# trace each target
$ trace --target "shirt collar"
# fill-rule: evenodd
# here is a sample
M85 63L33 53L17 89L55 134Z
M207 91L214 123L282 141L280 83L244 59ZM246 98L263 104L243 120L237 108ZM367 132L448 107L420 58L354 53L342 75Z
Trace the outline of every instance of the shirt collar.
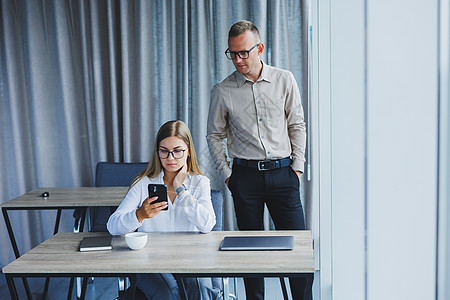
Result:
M159 175L158 176L158 180L157 178L158 182L159 183L163 183L163 180L164 172L162 169Z
M271 82L272 80L272 78L270 70L270 66L266 65L261 59L262 67L262 69L261 74L257 81L264 81ZM242 87L244 84L246 81L252 82L243 75L237 72L237 70L233 73L235 74L236 82L238 86L238 87Z
M263 81L271 82L272 80L272 76L271 67L263 62L264 61L261 61L263 66L261 74L259 79L257 80L259 81Z

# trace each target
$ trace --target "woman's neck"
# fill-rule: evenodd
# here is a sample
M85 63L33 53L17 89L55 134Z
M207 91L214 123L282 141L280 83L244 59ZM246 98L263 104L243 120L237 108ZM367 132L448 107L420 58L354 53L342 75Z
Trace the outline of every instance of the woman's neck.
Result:
M173 185L173 181L174 179L177 174L178 173L172 172L170 172L164 171L163 179L166 185Z

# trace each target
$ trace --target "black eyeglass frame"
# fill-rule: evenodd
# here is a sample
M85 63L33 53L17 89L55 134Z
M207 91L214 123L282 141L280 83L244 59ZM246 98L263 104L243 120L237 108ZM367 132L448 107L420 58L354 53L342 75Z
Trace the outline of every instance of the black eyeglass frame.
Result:
M249 55L250 52L261 43L258 43L250 49L249 50L237 51L239 52L230 51L228 47L227 51L226 49L225 52L226 57L230 60L232 60L236 59L236 55L240 57L238 58L244 59L248 59ZM242 57L241 54L243 54L246 53L246 57ZM234 58L232 57L234 54Z
M158 150L158 155L160 159L165 159L169 158L170 154L172 154L172 157L175 159L182 159L184 156L185 151L189 149L187 148L183 150L181 149L176 149L172 151L165 150L161 149ZM183 155L180 157L179 158L175 157L174 152L177 151L182 151ZM161 157L160 152L161 151L167 151L167 156L165 157Z

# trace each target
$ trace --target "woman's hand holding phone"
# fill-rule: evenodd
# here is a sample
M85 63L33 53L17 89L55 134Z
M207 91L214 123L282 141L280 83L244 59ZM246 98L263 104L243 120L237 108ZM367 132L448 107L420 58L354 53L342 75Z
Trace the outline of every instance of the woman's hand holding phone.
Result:
M136 215L139 222L141 222L145 219L154 217L155 216L168 207L168 203L166 202L158 202L152 203L158 199L158 197L156 196L151 198L147 197L142 204L136 211Z

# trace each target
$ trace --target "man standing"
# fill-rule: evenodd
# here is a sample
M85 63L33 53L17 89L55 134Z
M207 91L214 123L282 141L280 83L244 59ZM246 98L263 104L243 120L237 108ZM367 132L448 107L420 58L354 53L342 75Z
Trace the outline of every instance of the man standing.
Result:
M305 224L299 189L301 175L304 169L306 136L300 93L294 77L290 72L267 65L261 61L260 56L265 48L255 25L248 21L239 21L230 28L228 39L228 48L225 52L228 59L232 60L236 70L212 89L208 120L207 139L210 152L220 174L232 193L239 230L263 230L263 211L265 202L277 230L298 230L305 229ZM264 278L245 278L245 284L247 299L264 299ZM302 278L298 279L290 278L290 285L294 299L303 299L306 281ZM231 170L225 150L224 138L226 142L228 155L234 161Z

